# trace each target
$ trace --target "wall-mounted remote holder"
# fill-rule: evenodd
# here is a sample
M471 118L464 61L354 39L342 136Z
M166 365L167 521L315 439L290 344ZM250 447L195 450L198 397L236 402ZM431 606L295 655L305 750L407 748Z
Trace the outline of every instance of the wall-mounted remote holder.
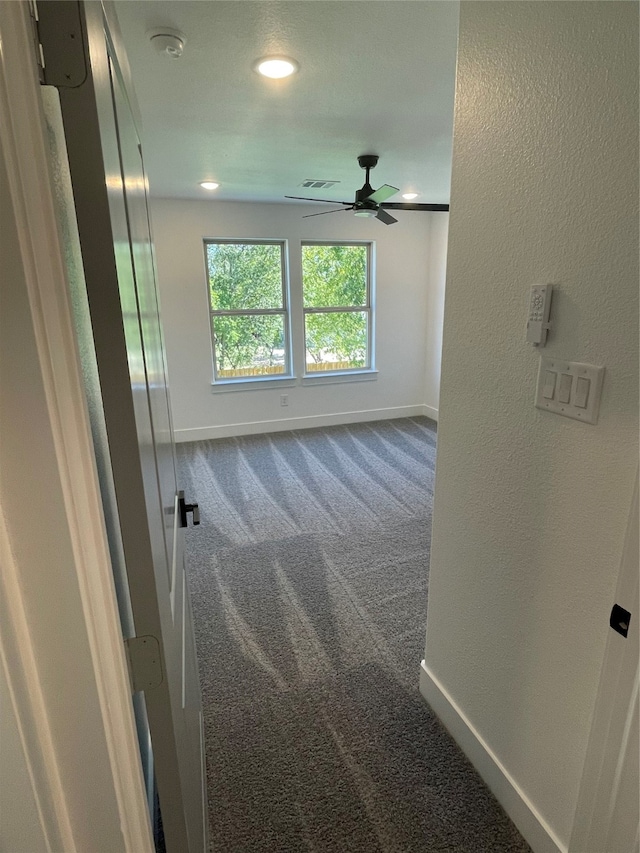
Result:
M527 324L526 339L536 347L545 345L550 324L549 319L553 286L550 283L545 285L535 285L531 289L529 312Z
M536 407L587 423L593 424L597 423L601 392L605 367L563 361L559 359L541 357L537 384Z

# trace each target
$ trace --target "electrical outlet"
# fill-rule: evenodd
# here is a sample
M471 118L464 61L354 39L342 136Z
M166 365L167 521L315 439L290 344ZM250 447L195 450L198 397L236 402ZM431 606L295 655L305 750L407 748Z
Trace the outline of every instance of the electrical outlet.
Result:
M280 397L280 404L283 408L284 407L288 406L288 395L286 394L281 394Z

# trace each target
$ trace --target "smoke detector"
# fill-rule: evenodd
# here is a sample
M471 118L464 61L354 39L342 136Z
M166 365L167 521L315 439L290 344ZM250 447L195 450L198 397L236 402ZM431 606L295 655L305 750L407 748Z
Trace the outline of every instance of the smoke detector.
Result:
M162 27L151 30L147 33L152 45L157 53L165 55L171 58L176 59L182 56L186 42L186 36L181 32L168 27Z

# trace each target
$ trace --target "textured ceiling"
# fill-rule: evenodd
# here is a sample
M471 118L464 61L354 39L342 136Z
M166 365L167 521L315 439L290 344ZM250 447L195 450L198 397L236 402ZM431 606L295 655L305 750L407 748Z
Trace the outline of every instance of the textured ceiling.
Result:
M165 197L282 201L284 194L350 200L365 178L355 159L360 153L379 153L381 161L372 176L373 187L386 183L419 193L416 203L447 203L449 198L452 122L458 12L458 3L426 0L214 0L162 2L155 0L119 0L116 5L142 115L146 163L153 195ZM287 54L299 60L300 73L286 80L265 80L251 69L255 59L269 53ZM174 60L154 52L146 31L164 25L182 31L188 38L183 57ZM307 178L341 181L331 189L308 191L299 186ZM218 180L221 189L209 194L197 185L204 179Z

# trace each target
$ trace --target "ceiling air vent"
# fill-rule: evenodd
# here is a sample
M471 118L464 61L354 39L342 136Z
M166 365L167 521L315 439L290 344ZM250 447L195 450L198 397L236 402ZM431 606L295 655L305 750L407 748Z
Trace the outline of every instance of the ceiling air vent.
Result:
M336 184L340 182L336 180L328 180L306 179L299 186L309 189L309 188L318 189L325 189L333 187Z

